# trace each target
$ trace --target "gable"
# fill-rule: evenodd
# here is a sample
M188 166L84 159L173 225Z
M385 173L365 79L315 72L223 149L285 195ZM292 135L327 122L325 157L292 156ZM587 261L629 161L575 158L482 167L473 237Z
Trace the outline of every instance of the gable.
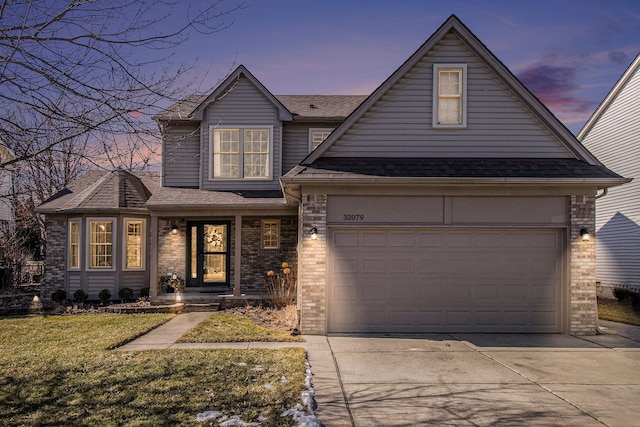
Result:
M392 157L396 156L419 158L478 158L570 158L575 157L558 138L478 56L459 37L454 31L450 31L418 61L333 143L323 156L330 157L356 157L366 153L367 157ZM442 129L432 127L434 64L467 64L467 126L460 129Z

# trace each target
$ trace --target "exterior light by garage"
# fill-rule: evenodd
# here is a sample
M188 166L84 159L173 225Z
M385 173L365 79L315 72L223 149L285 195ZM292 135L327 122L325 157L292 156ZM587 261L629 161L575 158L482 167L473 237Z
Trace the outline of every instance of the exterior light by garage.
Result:
M178 233L178 227L175 223L174 225L172 225L171 229L171 233L175 235L176 234Z
M580 234L582 238L583 241L587 241L590 240L590 235L589 231L585 228L581 228L580 230Z
M312 227L310 230L311 239L316 240L317 238L317 229L316 227Z

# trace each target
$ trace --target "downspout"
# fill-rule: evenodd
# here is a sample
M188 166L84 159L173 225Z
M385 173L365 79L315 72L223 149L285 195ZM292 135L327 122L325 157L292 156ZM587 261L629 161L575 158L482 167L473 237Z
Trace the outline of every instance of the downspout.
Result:
M596 333L600 335L606 333L602 328L599 323L599 317L597 317L596 320ZM595 199L597 200L607 195L608 191L608 188L604 188L600 194L596 194Z

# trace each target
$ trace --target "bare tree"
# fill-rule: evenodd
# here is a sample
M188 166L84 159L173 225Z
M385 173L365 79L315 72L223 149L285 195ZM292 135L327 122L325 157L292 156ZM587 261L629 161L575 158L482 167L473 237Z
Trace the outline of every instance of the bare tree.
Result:
M0 4L0 141L10 147L17 156L13 163L35 158L67 141L87 140L100 141L101 154L108 163L119 167L121 162L132 163L134 159L142 159L142 167L157 143L157 126L148 118L156 112L154 108L184 96L190 84L178 78L194 64L178 65L171 63L177 48L187 43L194 31L211 35L229 26L230 13L243 6L237 3L228 5L219 0L206 2L169 0L5 0ZM56 129L54 138L51 129Z

